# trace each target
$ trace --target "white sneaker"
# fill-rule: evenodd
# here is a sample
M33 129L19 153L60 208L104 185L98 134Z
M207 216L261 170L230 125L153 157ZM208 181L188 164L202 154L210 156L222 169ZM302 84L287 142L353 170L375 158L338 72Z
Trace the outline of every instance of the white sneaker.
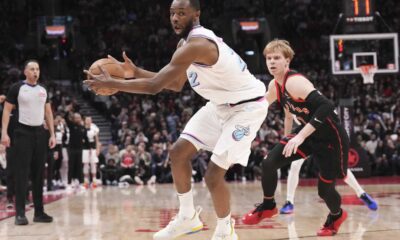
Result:
M148 181L147 184L155 184L156 182L156 176L154 175L152 176L151 177Z
M239 238L235 231L234 227L235 225L235 220L233 219L231 219L231 230L229 234L221 233L217 232L217 229L214 233L212 237L212 240L238 240Z
M143 185L144 183L140 178L139 176L135 176L134 178L135 182L139 185Z
M167 240L174 239L180 236L187 234L191 234L200 231L203 227L203 223L199 220L199 215L202 210L202 208L198 206L194 215L191 219L181 217L178 215L173 218L166 227L154 234L153 237L154 240Z

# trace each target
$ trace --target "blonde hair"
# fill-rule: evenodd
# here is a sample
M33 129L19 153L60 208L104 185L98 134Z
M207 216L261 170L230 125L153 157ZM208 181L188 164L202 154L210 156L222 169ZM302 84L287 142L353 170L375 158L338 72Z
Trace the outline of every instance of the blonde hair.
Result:
M265 56L270 53L277 52L281 52L285 58L290 58L288 59L292 60L295 54L293 50L290 45L290 44L287 40L275 39L274 39L266 45L263 52L264 56Z

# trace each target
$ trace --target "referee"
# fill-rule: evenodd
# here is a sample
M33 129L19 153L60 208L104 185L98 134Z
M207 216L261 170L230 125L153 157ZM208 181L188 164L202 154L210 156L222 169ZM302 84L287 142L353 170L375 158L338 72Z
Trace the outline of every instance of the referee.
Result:
M28 221L25 215L25 196L28 185L28 177L31 176L34 207L34 222L52 222L53 218L44 212L43 203L43 176L47 152L47 143L51 149L56 145L54 134L53 116L46 89L38 83L40 72L38 60L29 60L25 62L24 73L26 80L16 83L11 86L7 95L2 118L2 134L1 143L8 147L10 146L10 138L7 131L9 125L11 109L16 108L18 112L18 122L15 130L13 139L14 143L13 148L14 152L15 186L16 215L15 220L15 225L27 225ZM43 125L45 118L50 132L50 137L48 140Z

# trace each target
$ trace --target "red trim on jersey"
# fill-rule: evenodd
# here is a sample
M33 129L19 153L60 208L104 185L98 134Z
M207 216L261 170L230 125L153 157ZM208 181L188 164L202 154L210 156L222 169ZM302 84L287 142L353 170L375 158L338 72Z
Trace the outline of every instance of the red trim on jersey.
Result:
M279 90L282 95L283 95L285 90L285 86L288 79L294 76L301 76L306 77L303 74L299 73L295 73L291 75L288 74L293 70L289 69L285 74L284 78L283 83L281 86L274 80L275 81L275 85L277 89L277 94ZM289 96L293 101L298 102L305 102L305 99L297 98L293 97L289 92L287 92ZM278 101L280 104L280 95L278 95Z
M342 142L340 137L339 132L337 128L333 123L330 118L327 118L328 121L330 125L334 130L338 139L340 149L341 155L340 153L341 168L342 176L345 177L346 177L347 174L344 173L344 169L343 165L344 165L343 158L344 154L343 151L343 147Z
M333 183L333 180L328 180L322 177L320 173L319 176L319 177L321 180L322 181L329 184Z
M276 91L278 103L280 103L280 94L281 96L279 85L276 81L275 79L274 81L276 89Z
M281 87L281 91L283 95L284 94L285 86L288 76L288 75L291 70L290 69L285 73L283 82Z
M297 151L297 153L301 156L303 157L301 158L306 158L307 156L305 153L298 148Z

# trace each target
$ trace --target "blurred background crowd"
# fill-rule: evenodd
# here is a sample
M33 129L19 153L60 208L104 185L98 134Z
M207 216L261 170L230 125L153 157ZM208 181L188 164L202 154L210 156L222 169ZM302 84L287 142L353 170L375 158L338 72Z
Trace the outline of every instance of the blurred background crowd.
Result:
M0 50L0 94L6 94L10 85L23 79L21 68L24 61L30 58L37 58L41 65L41 80L48 88L54 113L59 116L58 124L63 124L74 112L86 116L91 116L90 112L82 111L80 101L86 102L104 116L110 127L101 131L110 131L110 137L101 142L100 160L98 177L105 184L117 185L121 182L144 184L172 182L167 151L177 138L188 120L205 102L186 85L182 93L164 92L155 96L136 95L121 93L108 97L92 95L81 83L84 77L82 70L96 60L109 54L120 59L123 50L139 66L155 71L168 63L179 39L172 32L169 21L169 1L145 0L118 0L108 1L100 0L62 1L49 10L45 1L33 0L38 4L27 4L27 1L0 1ZM287 39L297 53L291 67L306 75L323 94L337 104L340 98L354 98L354 114L353 119L356 142L366 151L373 175L400 175L400 101L399 74L376 75L374 84L364 85L360 75L337 76L330 73L329 46L328 39L335 27L341 1L305 0L229 0L224 1L203 0L201 24L212 29L246 59L244 46L250 41L239 34L235 42L231 36L225 37L225 24L231 18L268 18L274 37ZM253 180L259 177L261 160L283 135L283 117L280 105L272 105L253 145L248 167L234 166L227 173L227 180ZM48 39L44 32L37 33L37 17L50 13L67 16L71 31L55 39ZM400 5L394 0L386 0L377 7L394 32L400 32ZM200 152L193 160L193 181L202 181L210 155L206 152ZM266 69L263 56L258 57L260 68L252 72L266 84L271 80ZM314 177L312 158L303 166L302 177ZM6 181L4 172L7 167L3 163L4 148L0 147L0 170L2 182ZM262 49L266 43L250 42ZM68 136L64 136L63 146L68 147ZM59 186L66 185L68 180L60 179L65 182ZM285 170L281 177L285 178Z

